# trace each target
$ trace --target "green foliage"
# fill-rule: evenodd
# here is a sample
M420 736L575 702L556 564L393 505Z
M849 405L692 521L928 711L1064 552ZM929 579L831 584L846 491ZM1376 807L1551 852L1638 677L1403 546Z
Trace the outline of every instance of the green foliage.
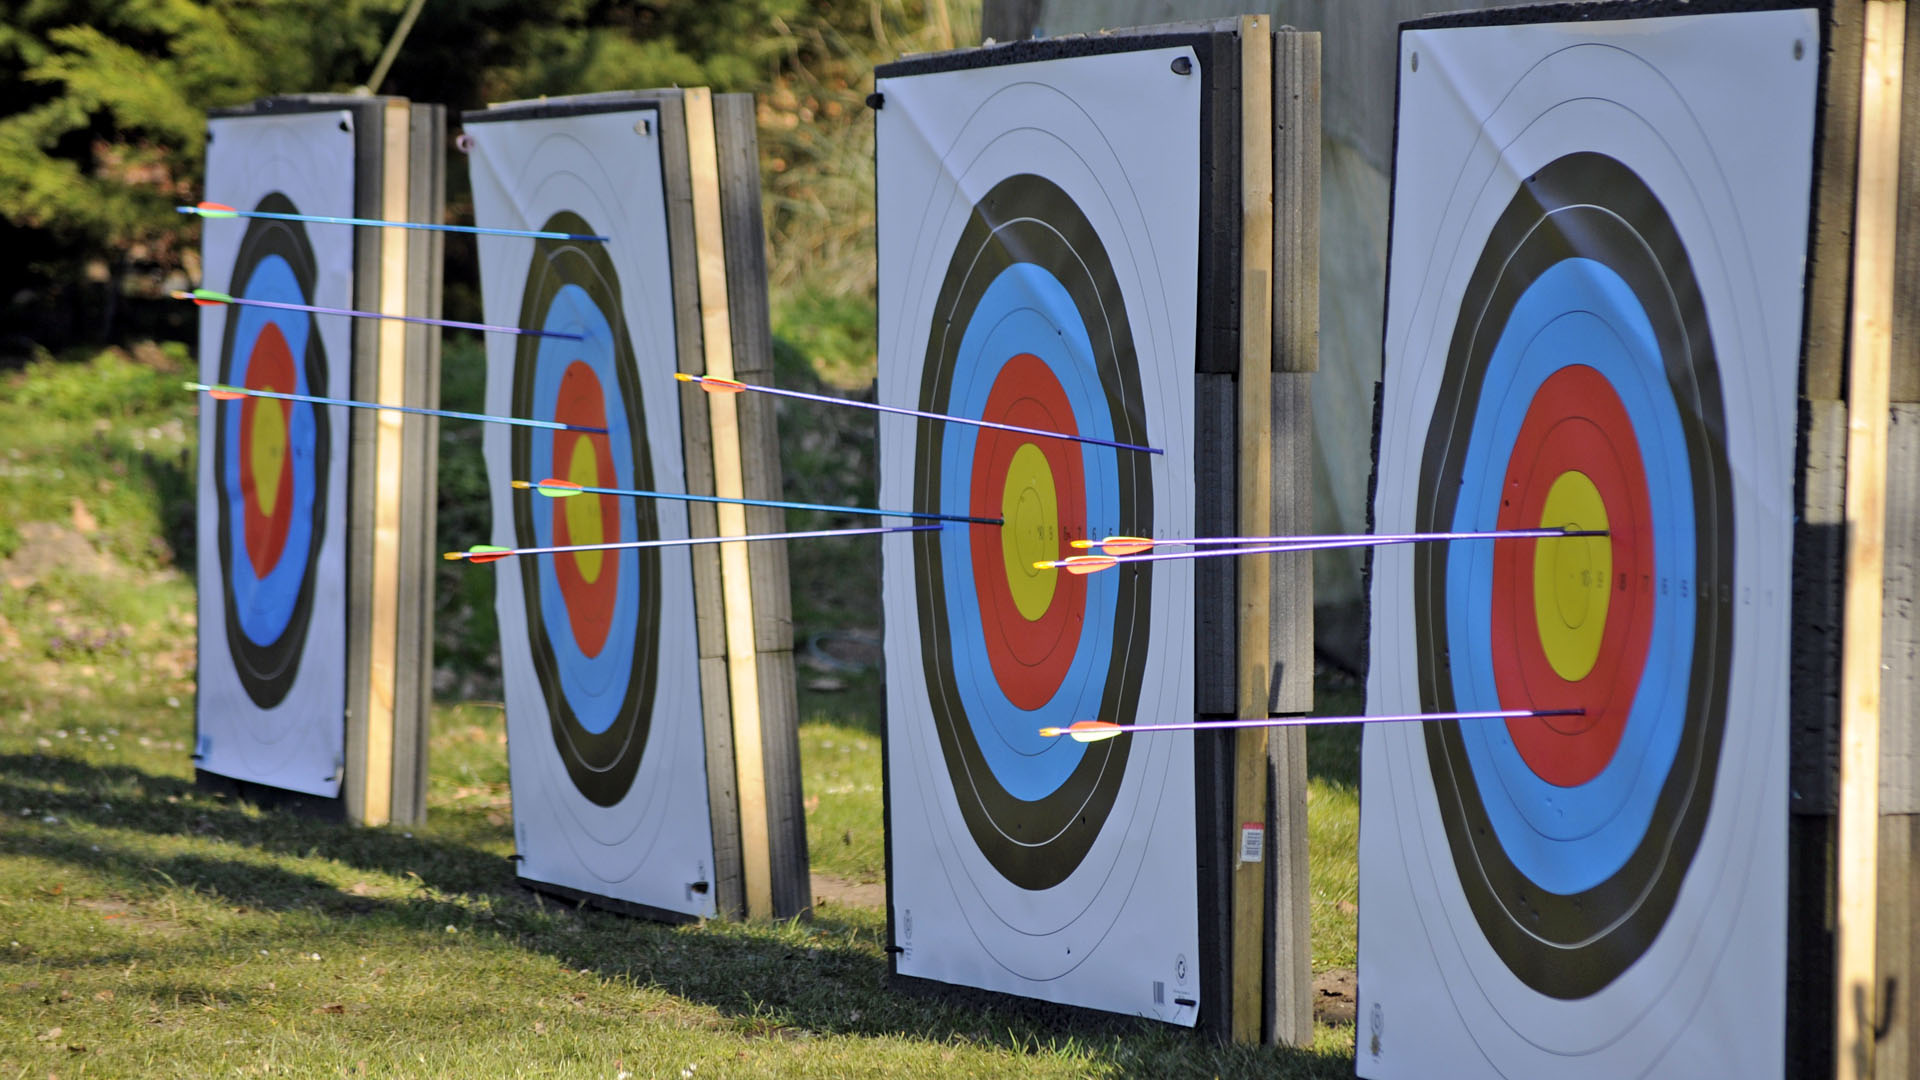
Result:
M49 359L32 364L24 371L0 383L0 401L15 404L46 419L89 420L101 417L126 417L145 412L163 412L190 400L181 386L181 375L168 375L153 367L135 363L119 349L102 350L85 364L68 364ZM186 358L184 346L171 342L160 354L184 367Z

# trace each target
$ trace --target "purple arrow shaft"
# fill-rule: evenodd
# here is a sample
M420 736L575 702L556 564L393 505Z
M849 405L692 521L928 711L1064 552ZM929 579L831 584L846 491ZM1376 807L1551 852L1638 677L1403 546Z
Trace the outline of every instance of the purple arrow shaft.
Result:
M488 561L503 557L605 550L638 549L716 543L749 542L864 535L941 529L941 525L926 525L787 532L734 536L702 537L579 545L523 548L477 553ZM454 553L464 557L471 557L475 552Z

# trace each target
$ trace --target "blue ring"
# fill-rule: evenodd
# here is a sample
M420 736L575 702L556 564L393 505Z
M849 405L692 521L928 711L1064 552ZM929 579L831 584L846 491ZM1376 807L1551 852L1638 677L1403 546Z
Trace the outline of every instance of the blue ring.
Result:
M604 552L602 557L617 560L618 582L608 638L597 656L589 658L575 641L554 558L539 559L539 613L553 650L561 691L581 727L592 735L604 732L616 721L633 674L635 640L641 608L639 550L627 549ZM569 283L556 291L541 329L584 334L584 341L543 338L537 352L531 416L550 419L555 413L562 376L573 361L585 362L601 382L615 478L601 481L602 486L634 488L632 438L622 406L611 323L585 290ZM553 459L554 433L536 430L530 438L530 478L561 476ZM623 541L640 538L633 501L616 499L616 519ZM535 512L531 547L554 544L553 515Z
M956 688L976 742L994 777L1011 796L1032 802L1047 797L1068 779L1086 752L1085 743L1038 736L1038 728L1098 718L1111 664L1110 648L1085 628L1114 626L1119 574L1090 575L1081 579L1087 588L1084 621L1073 659L1057 693L1039 709L1028 711L1010 702L995 680L987 651L979 595L973 577L970 529L948 528L938 536ZM1011 357L1028 353L1043 361L1063 387L1080 434L1111 440L1114 435L1089 333L1067 289L1048 271L1032 263L1014 263L1001 272L983 293L964 332L956 356L948 412L974 419L982 416L996 378ZM1080 444L1086 493L1087 530L1099 536L1117 530L1120 517L1119 477L1113 451ZM969 497L979 428L952 424L943 435L940 490L965 501Z
M1543 889L1566 896L1601 884L1622 867L1644 837L1686 725L1687 661L1693 650L1694 606L1669 593L1666 583L1676 572L1685 577L1695 562L1693 495L1684 436L1650 321L1626 282L1601 262L1570 257L1541 274L1516 303L1489 360L1467 452L1452 529L1463 531L1497 528L1502 485L1520 427L1536 393L1549 376L1568 366L1585 365L1598 371L1618 393L1631 421L1645 472L1652 526L1656 588L1648 657L1617 750L1599 775L1580 785L1562 788L1538 777L1521 757L1502 723L1463 726L1461 738L1499 844L1520 871ZM1491 652L1492 545L1453 544L1447 557L1447 633L1454 645L1451 669L1455 698L1462 710L1499 709Z
M316 435L315 406L302 402L290 402L287 453L292 457L292 484L282 497L296 500L290 515L288 536L279 558L265 578L255 578L245 542L246 496L241 483L241 462L249 449L240 445L242 408L223 409L222 436L231 450L226 456L224 477L230 549L238 554L227 567L237 621L248 640L262 647L273 645L285 632L298 605L307 572L313 536L312 498L316 489ZM233 385L246 386L251 355L265 326L277 325L288 346L296 379L294 393L315 394L306 379L306 355L311 323L310 315L248 306L239 308L235 327L232 369L225 379ZM236 296L244 298L308 304L290 264L278 254L261 258ZM261 400L256 407L280 404Z

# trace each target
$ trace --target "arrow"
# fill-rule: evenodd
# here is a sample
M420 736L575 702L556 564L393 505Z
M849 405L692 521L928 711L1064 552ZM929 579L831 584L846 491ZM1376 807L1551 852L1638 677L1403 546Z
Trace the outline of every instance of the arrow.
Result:
M490 563L507 557L594 551L652 548L718 543L751 542L865 535L936 530L943 526L930 524L925 525L789 532L732 536L705 537L545 547L505 548L493 545L475 545L462 552L445 552L442 558L449 561L467 561L471 563Z
M567 332L529 329L518 327L468 322L421 316L400 315L239 297L209 289L198 288L191 291L174 290L171 294L174 299L191 300L198 306L228 304L359 318L391 320L418 324L498 333L585 341L585 335Z
M733 504L776 508L825 511L861 515L899 517L998 526L1003 524L1003 519L919 512L908 512L824 504L724 497L583 485L555 478L535 482L512 480L511 487L521 490L532 490L552 498L565 498L587 493L640 498L653 498L723 504Z
M523 230L349 217L338 217L278 212L244 211L222 204L204 201L192 206L175 206L178 213L199 216L206 219L252 218L353 226L390 227L427 231L606 243L610 239L605 236L534 230Z
M1034 569L1063 569L1078 576L1109 569L1120 564L1177 560L1187 560L1244 555L1352 548L1430 541L1484 539L1552 539L1608 536L1607 530L1583 530L1555 528L1493 532L1301 537L1291 542L1260 546L1218 548L1211 550L1140 555L1077 555L1058 560L1033 562ZM1191 543L1195 541L1145 541L1141 538L1123 537L1121 546L1131 543Z
M235 400L247 397L255 397L306 403L388 411L552 430L604 435L608 433L607 429L552 421L375 403L349 399L299 394L218 384L191 382L182 383L186 389L207 393L217 400Z
M1161 449L1105 440L1093 437L1022 427L977 419L849 400L841 398L742 382L710 376L674 373L678 381L697 383L709 393L738 393L750 391L803 400L1011 432L1045 438L1066 440L1119 449L1162 455Z
M1368 545L1486 539L1560 538L1564 537L1606 535L1605 531L1583 531L1564 528L1542 528L1472 532L1384 534L1336 534L1279 536L1176 538L1159 539L1128 536L1111 536L1101 539L1077 539L1069 542L1069 546L1078 549L1102 549L1107 555L1124 556L1146 551L1157 545L1316 545L1365 541Z
M1127 733L1222 730L1261 727L1314 726L1320 725L1512 719L1586 715L1583 708L1549 710L1503 710L1355 716L1259 718L1160 724L1123 725L1094 720L1078 721L1066 727L1046 727L1039 729L1039 734L1048 737L1066 735L1082 743L1105 740Z

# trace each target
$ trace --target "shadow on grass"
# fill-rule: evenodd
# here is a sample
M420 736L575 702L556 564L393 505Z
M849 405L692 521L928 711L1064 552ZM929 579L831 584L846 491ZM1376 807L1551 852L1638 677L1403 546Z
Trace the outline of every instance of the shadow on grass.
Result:
M1349 1075L1352 1060L1346 1054L1217 1045L1208 1037L1140 1020L974 993L903 993L888 982L883 922L875 912L828 907L811 921L673 927L555 903L520 887L505 859L463 840L267 815L205 795L187 781L122 765L94 765L63 756L0 755L0 807L21 807L106 828L180 839L178 844L96 843L75 834L29 826L0 829L0 853L51 859L118 882L129 896L150 896L163 885L215 900L244 917L247 909L314 914L319 928L299 931L318 950L338 949L332 936L360 939L384 929L418 948L445 947L448 929L496 936L502 943L613 982L655 989L712 1008L742 1038L789 1039L825 1035L897 1038L1030 1054L1069 1049L1111 1076L1136 1077L1179 1075L1332 1077ZM139 916L154 926L150 963L177 966L188 953L232 952L235 935L254 931L166 924L155 903L145 902ZM418 881L411 895L364 895L262 855L324 860ZM472 813L435 809L454 831L499 839L472 826ZM282 939L291 931L264 925L257 934ZM99 964L99 956L74 957L69 963Z

